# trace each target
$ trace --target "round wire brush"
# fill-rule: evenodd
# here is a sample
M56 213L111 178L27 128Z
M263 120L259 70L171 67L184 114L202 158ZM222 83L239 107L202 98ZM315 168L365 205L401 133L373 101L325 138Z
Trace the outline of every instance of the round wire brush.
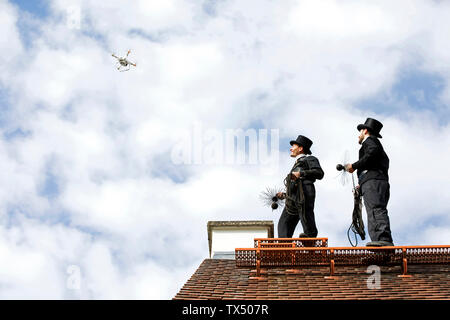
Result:
M277 197L277 193L285 191L280 187L266 187L266 190L262 191L259 196L262 201L264 205L269 207L273 210L281 209L284 205L284 199L280 199Z

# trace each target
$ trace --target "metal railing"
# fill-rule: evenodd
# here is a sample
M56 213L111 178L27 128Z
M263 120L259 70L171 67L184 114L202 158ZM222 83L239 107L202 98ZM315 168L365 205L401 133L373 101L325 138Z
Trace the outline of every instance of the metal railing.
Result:
M286 247L328 247L328 238L254 238L254 248L263 247L274 247L272 248L279 247L279 248Z
M400 277L410 277L407 273L407 268L408 264L450 264L450 245L422 246L402 246L380 247L298 247L296 242L298 239L291 239L290 243L284 240L280 242L280 239L272 238L271 241L265 242L260 239L255 239L256 248L235 248L235 257L237 267L256 267L256 278L261 278L261 274L265 272L264 268L271 268L278 267L293 268L317 266L329 266L330 270L330 274L328 278L334 278L335 266L382 265L399 265L403 268Z

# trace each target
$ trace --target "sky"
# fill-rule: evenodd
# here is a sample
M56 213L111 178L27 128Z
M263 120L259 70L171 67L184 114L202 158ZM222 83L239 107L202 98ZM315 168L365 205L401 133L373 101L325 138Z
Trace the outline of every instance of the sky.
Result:
M329 245L349 245L347 235L352 209L351 184L342 185L335 164L358 159L357 126L369 116L383 122L381 141L390 159L391 195L388 208L395 245L450 244L449 194L450 164L450 42L450 3L445 1L331 1L214 0L112 1L60 0L22 1L0 0L0 67L0 299L171 299L208 255L207 222L218 220L273 220L276 228L280 213L263 206L258 194L267 187L280 186L293 161L289 156L289 141L301 134L313 139L312 151L326 172L323 180L316 182L315 215L320 237L329 237ZM138 65L127 72L118 72L112 53L122 56L130 49L129 59ZM232 135L247 136L243 145Z

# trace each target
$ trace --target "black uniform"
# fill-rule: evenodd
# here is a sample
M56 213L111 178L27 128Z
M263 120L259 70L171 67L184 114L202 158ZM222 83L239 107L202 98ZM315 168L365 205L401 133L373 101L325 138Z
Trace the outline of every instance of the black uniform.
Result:
M359 151L359 160L351 165L355 170L356 168L361 192L363 197L368 219L368 229L369 235L372 241L382 241L393 242L391 233L387 207L390 195L390 189L388 173L389 165L389 159L384 150L378 138L370 134L363 143Z
M286 199L284 208L278 223L278 237L283 238L291 238L298 223L301 220L303 230L307 237L316 237L318 233L315 222L314 212L315 192L314 182L323 178L324 173L317 158L310 155L306 155L299 158L294 165L285 181L286 187ZM290 180L290 174L294 172L300 172L300 178L295 180Z

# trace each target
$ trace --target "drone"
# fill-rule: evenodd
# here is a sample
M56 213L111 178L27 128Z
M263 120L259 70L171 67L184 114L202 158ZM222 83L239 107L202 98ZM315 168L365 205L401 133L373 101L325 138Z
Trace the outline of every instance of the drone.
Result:
M131 50L128 50L128 51L125 57L119 57L114 54L111 55L119 61L116 63L117 71L118 69L121 73L122 72L130 70L130 66L132 66L136 67L136 63L133 63L131 62L127 59L129 54L130 54Z

